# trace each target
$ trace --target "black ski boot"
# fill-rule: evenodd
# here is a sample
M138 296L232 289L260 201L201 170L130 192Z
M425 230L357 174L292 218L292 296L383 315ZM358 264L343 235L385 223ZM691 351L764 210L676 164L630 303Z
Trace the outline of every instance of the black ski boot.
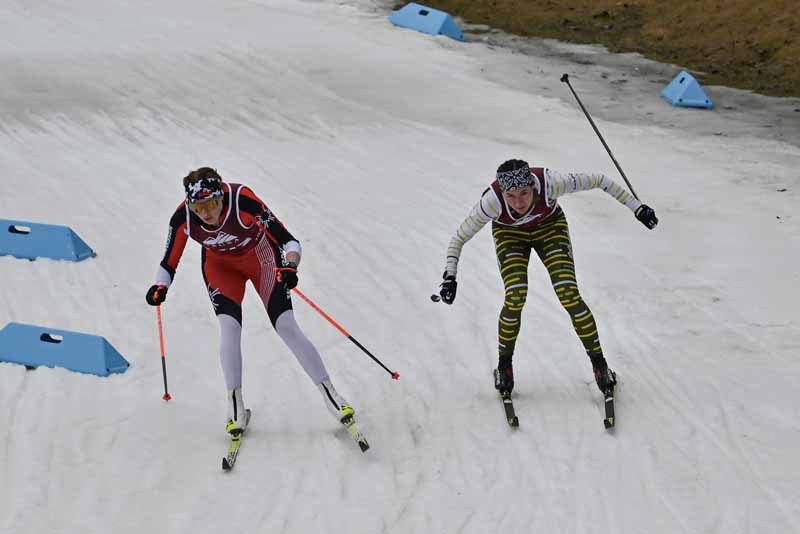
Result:
M595 378L597 385L601 392L605 395L607 391L614 387L616 384L616 374L609 368L605 359L602 354L589 354L592 364Z
M514 386L513 367L509 364L503 366L499 366L494 371L495 388L499 391L501 395L510 395Z

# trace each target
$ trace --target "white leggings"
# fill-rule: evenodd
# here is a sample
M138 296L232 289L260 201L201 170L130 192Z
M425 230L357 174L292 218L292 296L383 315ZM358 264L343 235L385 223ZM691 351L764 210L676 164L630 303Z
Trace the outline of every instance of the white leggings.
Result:
M299 327L291 309L282 313L275 322L275 330L294 355L314 384L318 385L325 380L329 380L329 376L322 360L317 350ZM242 387L241 324L234 318L229 315L221 314L218 318L220 326L220 360L226 384L228 391Z

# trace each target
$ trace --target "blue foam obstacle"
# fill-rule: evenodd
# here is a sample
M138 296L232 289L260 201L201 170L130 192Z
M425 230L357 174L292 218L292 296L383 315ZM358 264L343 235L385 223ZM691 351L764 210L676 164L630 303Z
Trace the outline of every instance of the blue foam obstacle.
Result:
M78 261L97 255L71 228L64 226L34 223L12 220L0 219L0 256L9 255L22 259L34 260L40 257L63 260Z
M415 3L410 3L394 13L388 18L394 25L416 30L420 32L432 35L437 35L442 34L459 41L465 41L461 31L451 16L446 12L434 9Z
M60 367L77 372L102 376L108 376L114 373L124 373L130 365L125 359L104 337L37 326L18 323L8 323L0 332L0 362L18 363L33 368L41 366L52 367Z
M662 90L661 96L668 101L674 106L685 107L692 107L712 109L714 105L697 80L692 75L684 70L677 75L667 87Z

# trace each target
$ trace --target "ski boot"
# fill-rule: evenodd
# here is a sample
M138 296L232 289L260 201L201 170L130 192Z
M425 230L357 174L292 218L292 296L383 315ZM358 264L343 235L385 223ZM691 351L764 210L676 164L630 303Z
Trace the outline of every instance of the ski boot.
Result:
M327 408L336 419L343 424L347 425L346 421L353 419L355 412L353 408L335 389L329 380L325 380L318 385L321 392Z
M327 408L346 429L358 445L362 452L366 452L370 446L363 434L360 431L355 420L355 410L335 389L329 380L325 380L318 385L322 394Z
M616 385L616 374L609 368L605 359L602 354L589 354L592 363L594 375L598 388L604 395Z
M510 396L511 393L514 387L513 367L509 364L508 365L500 366L494 370L494 375L495 387L502 396Z
M248 422L247 411L244 406L240 387L233 390L228 390L228 417L226 425L226 432L232 436L237 436L243 434Z

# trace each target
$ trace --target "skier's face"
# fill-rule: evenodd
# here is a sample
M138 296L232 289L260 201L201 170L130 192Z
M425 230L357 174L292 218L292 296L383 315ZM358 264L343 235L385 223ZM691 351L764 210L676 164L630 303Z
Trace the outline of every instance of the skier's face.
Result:
M518 187L502 193L507 204L517 213L524 214L532 205L534 197L533 186L526 186L524 187Z
M189 204L190 209L205 223L211 225L217 225L223 209L223 203L221 198L215 198L202 202Z

